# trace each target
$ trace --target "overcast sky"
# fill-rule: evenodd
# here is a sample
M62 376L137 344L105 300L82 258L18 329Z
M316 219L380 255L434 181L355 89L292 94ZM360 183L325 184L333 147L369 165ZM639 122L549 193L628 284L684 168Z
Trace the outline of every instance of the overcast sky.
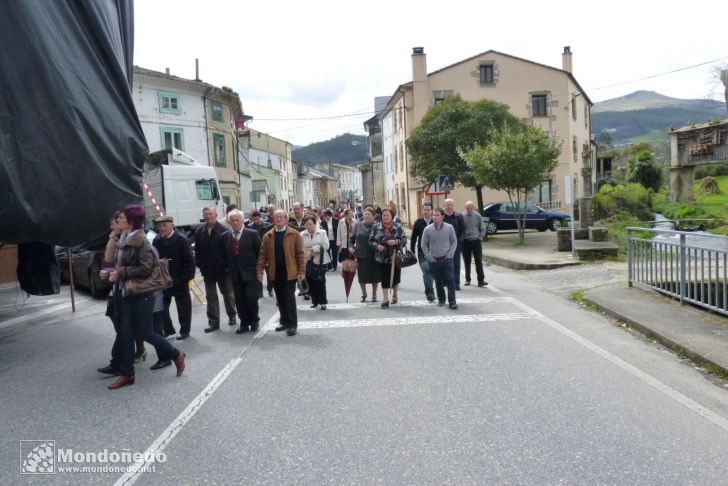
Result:
M168 67L174 75L194 79L194 59L200 58L200 79L217 86L230 86L240 94L245 113L255 117L251 127L299 145L325 140L346 132L364 134L362 122L372 116L374 96L390 96L398 86L411 80L411 48L424 46L428 73L490 49L560 68L563 46L572 46L574 76L595 102L642 90L652 90L675 98L723 98L723 86L713 71L719 66L728 67L728 37L725 32L728 2L643 1L506 1L501 3L469 0L450 0L443 2L372 0L365 2L301 0L136 0L135 5L135 65L161 71ZM713 63L650 79L642 78L718 59Z

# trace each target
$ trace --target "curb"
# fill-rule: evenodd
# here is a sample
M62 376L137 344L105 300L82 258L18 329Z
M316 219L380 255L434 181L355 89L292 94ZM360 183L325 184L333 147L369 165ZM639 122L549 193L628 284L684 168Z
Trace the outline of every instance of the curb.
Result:
M715 368L724 374L728 375L728 368L721 365L695 351L684 346L670 339L648 327L627 317L612 309L605 307L586 296L585 302L609 316L624 322L645 336L655 340L667 348L677 353L686 357L697 364L709 365Z
M483 260L488 263L516 270L533 270L554 269L569 266L573 266L582 264L579 261L554 263L533 263L519 262L491 255L487 255L483 254Z

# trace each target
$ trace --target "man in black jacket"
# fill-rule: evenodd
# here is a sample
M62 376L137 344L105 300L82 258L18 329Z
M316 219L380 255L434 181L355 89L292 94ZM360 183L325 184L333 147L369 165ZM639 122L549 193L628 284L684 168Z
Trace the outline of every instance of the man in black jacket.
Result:
M432 204L428 202L423 203L422 212L423 217L417 219L414 223L410 240L410 251L415 254L415 246L417 249L418 262L422 272L426 298L430 302L435 301L434 280L429 263L425 257L421 245L421 241L424 230L433 221L432 216Z
M257 211L252 211L250 214L250 219L249 223L245 225L247 228L255 230L258 234L261 240L264 234L272 229L275 226L262 219L262 214ZM267 289L269 297L273 297L273 283L266 268L267 282ZM260 285L259 297L263 298L262 284Z
M154 238L153 245L157 250L160 258L169 258L169 269L172 280L172 287L164 290L164 305L163 322L165 334L174 333L174 329L169 312L172 298L174 297L180 324L180 334L176 339L183 340L190 336L191 324L191 298L189 290L189 281L193 279L195 274L195 265L191 245L187 237L174 230L173 218L169 216L163 216L155 220L158 226L159 234Z
M234 292L227 271L226 256L221 249L220 241L227 228L217 220L217 210L213 207L203 208L202 214L205 224L197 228L194 235L196 264L204 279L207 307L208 326L204 332L211 332L220 328L220 308L217 289L218 287L223 297L226 312L229 319L229 325L234 326L236 322L236 313Z
M453 258L454 264L454 270L455 290L460 291L460 279L461 257L463 245L465 227L463 218L461 214L454 211L454 199L445 199L443 203L443 208L445 213L444 222L450 224L454 227L457 239L457 248Z
M261 244L261 238L255 230L243 227L243 214L238 210L233 210L227 216L232 228L223 235L222 242L225 252L228 270L235 294L235 301L241 323L236 333L241 334L249 330L255 332L259 330L259 285L256 268Z

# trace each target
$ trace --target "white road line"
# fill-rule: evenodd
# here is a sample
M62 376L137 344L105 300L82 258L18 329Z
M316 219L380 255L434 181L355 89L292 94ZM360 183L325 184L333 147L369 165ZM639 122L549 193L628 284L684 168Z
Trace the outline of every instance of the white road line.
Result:
M12 326L19 323L36 319L43 316L63 310L71 307L73 303L69 302L68 303L55 305L46 308L40 311L29 314L19 316L5 321L0 323L0 329Z
M327 305L327 309L332 310L374 309L379 307L379 303L342 303L338 304L331 304ZM510 302L510 298L506 297L486 297L482 298L457 298L458 305L465 304L479 304L499 302ZM395 309L400 307L417 306L431 306L436 307L437 303L432 303L425 300L401 300L396 304L392 304L391 309ZM320 312L320 309L311 309L309 305L297 305L297 311L313 311Z
M242 356L252 345L256 340L261 338L265 333L280 317L277 311L266 323L246 346L240 351L239 355L228 363L189 404L185 409L157 438L142 456L153 458L155 454L163 451L175 437L194 416L237 367L242 360ZM141 476L140 470L151 462L142 460L134 463L127 472L114 483L115 486L128 485L134 484Z
M637 368L578 334L517 300L512 298L512 303L562 334L607 360L638 379L654 388L725 431L728 432L728 419L713 411L678 391L651 375Z
M525 313L476 314L463 314L420 316L414 317L398 317L394 316L366 319L327 320L321 321L299 321L298 325L298 329L349 328L356 327L395 326L430 324L442 324L462 322L485 322L519 320L536 318L536 315L527 312Z

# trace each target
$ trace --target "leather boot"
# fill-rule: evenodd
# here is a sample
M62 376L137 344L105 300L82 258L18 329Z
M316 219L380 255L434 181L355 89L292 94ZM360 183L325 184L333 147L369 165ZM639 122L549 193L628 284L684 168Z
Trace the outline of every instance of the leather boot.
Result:
M120 375L115 381L106 387L110 390L118 389L130 385L134 384L135 378L134 376L130 376Z

